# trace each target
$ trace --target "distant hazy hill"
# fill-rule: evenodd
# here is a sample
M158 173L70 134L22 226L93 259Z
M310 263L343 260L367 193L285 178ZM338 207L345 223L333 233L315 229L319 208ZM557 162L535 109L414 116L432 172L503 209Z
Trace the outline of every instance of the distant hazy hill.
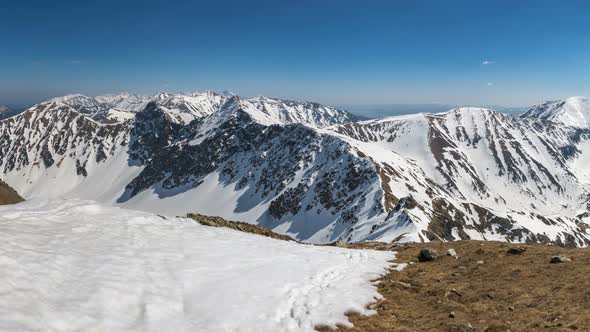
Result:
M22 111L21 110L15 109L9 107L4 105L0 105L0 120L2 120L18 114Z

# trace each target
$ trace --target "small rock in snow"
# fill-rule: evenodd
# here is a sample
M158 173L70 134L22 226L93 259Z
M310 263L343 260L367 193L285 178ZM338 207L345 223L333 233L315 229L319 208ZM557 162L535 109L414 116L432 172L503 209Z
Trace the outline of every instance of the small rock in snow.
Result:
M454 311L451 311L448 316L450 318L455 318L455 314Z
M484 264L484 261L482 260L480 260L476 262L478 263L476 264L480 265Z

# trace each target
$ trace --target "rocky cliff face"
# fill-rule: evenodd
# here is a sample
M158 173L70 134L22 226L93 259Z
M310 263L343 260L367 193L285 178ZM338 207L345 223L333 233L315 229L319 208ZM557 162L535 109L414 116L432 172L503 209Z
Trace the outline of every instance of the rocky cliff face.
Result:
M585 231L585 213L588 209L588 173L581 163L590 155L587 143L590 137L589 128L577 128L533 118L519 118L489 110L477 108L462 108L439 114L423 114L335 126L333 130L349 137L396 152L415 161L425 172L427 176L440 185L446 193L443 204L439 199L433 200L431 205L435 212L430 218L429 230L448 240L474 238L472 232L479 232L486 240L497 237L513 241L551 242L584 245L588 245L588 235Z
M590 130L530 116L518 118L489 110L476 108L455 109L443 114L424 114L358 122L349 113L322 105L266 98L242 99L237 96L205 92L182 95L162 94L151 97L124 95L97 97L90 101L81 97L58 99L37 105L20 115L0 122L0 166L6 180L24 195L47 197L61 195L98 200L127 207L177 215L195 212L254 223L301 240L316 242L379 240L419 241L477 239L551 243L570 246L590 245L587 223L590 219L588 186L590 176L584 161L590 159Z

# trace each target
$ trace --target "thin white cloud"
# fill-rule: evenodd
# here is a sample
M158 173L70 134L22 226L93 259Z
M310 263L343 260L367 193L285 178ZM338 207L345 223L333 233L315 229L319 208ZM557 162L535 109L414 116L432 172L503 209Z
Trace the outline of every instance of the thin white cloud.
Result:
M482 63L482 65L491 65L496 63L496 61L490 60L483 60Z
M492 86L495 84L492 82L487 82L487 86Z
M84 62L81 60L69 60L65 62L67 63L66 64L76 65L81 64Z

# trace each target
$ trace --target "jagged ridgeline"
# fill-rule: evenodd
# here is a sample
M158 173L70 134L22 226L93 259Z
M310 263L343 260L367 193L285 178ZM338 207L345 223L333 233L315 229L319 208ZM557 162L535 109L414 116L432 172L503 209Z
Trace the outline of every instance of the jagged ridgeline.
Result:
M244 99L234 95L207 91L183 94L163 94L147 96L125 94L94 97L72 95L54 99L34 106L25 112L0 121L0 173L8 183L25 197L69 197L98 200L103 203L173 215L179 215L193 212L253 223L300 240L321 243L337 241L420 241L474 239L552 243L565 246L582 246L590 244L589 190L590 172L586 165L590 158L589 108L587 99L579 97L536 106L520 118L481 108L461 108L438 114L419 114L359 122L348 112L316 103L289 101L263 97Z
M23 201L23 198L13 189L0 179L0 205L2 205L15 204Z

